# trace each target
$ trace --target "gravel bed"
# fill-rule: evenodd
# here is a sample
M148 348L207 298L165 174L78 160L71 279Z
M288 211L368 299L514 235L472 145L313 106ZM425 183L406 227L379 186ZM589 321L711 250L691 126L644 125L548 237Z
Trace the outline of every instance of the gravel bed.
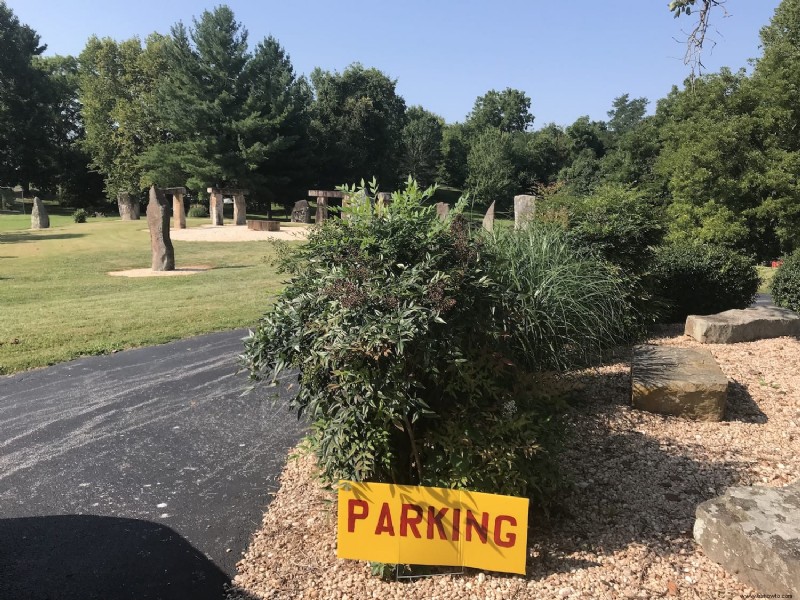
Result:
M239 566L228 600L281 599L369 599L656 598L741 599L756 593L707 558L691 537L696 506L733 485L783 486L800 478L800 341L791 337L730 345L700 345L674 327L664 330L654 343L709 349L730 381L727 420L719 423L694 422L636 411L629 406L630 364L623 362L575 374L576 402L562 460L564 474L574 485L563 501L563 512L546 523L531 523L527 577L467 570L464 574L388 583L371 576L366 563L335 559L336 498L319 487L312 458L306 454L289 461L282 477L282 486Z

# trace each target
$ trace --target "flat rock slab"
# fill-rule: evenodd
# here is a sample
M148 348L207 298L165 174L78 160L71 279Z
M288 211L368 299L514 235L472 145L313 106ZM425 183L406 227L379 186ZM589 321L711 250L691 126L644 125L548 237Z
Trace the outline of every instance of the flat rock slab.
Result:
M688 315L685 326L685 334L702 343L730 343L745 342L787 336L800 336L800 316L790 310L772 306L756 306L751 308L725 311L717 314L704 316L696 315Z
M797 598L800 593L800 480L784 488L752 487L734 487L727 490L723 495L703 503L697 509L693 536L709 557L762 594L777 594Z
M705 350L669 346L641 345L634 348L632 366L632 404L634 408L655 413L708 421L721 421L724 415L727 398L728 381L711 354Z

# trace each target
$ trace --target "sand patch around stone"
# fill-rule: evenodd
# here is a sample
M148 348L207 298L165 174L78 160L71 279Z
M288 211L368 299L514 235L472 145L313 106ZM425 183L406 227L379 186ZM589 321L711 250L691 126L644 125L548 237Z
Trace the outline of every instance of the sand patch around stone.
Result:
M206 225L184 229L170 229L170 239L178 241L217 242L237 242L260 241L273 239L287 241L302 241L306 240L310 231L310 226L286 226L282 225L282 229L276 232L251 230L245 226L227 225L220 226Z
M193 275L211 270L213 268L209 265L196 265L192 266L182 267L169 271L154 271L149 268L130 269L121 271L108 272L109 276L136 278L143 277L185 276Z

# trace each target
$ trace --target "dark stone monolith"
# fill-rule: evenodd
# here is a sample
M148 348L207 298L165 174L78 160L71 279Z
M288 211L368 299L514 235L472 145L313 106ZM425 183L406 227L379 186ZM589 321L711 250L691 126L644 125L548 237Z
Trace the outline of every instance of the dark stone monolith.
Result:
M300 223L311 223L310 210L310 206L307 200L300 200L295 203L291 216L291 222Z
M175 269L174 251L170 236L170 216L164 191L152 185L149 192L149 200L146 211L148 225L151 241L152 265L152 271L170 271Z

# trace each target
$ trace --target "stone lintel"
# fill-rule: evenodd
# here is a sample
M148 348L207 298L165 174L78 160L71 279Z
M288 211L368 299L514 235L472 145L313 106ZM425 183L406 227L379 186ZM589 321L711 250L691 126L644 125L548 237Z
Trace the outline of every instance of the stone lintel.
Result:
M186 195L187 191L187 188L183 187L169 187L167 188L162 188L165 193L167 193L175 195Z
M220 188L210 187L206 189L209 194L216 193L228 196L245 195L249 195L250 191L246 189L240 188Z
M310 190L309 190L307 194L311 197L324 198L344 198L346 193L338 191Z

